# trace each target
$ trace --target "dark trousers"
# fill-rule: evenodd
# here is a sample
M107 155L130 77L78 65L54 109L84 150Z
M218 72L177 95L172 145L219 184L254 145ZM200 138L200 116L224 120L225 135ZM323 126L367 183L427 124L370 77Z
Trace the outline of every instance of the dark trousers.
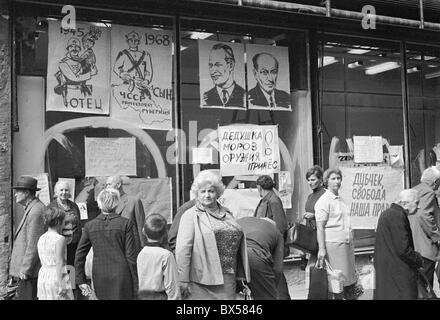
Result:
M248 284L252 294L253 300L276 300L278 295L277 292L277 288L276 279L272 264L266 261L262 258L257 250L252 248L248 248L248 256L250 268L251 278L251 282Z
M424 257L423 258L423 265L424 273L428 280L431 286L433 286L434 274L435 268L435 264L436 262L431 260Z
M16 300L37 300L37 278L30 278L26 280L21 280L21 278L18 282L18 285L16 291Z
M287 281L283 272L282 272L279 278L278 285L277 284L278 295L278 299L281 300L291 300L291 298L288 289Z

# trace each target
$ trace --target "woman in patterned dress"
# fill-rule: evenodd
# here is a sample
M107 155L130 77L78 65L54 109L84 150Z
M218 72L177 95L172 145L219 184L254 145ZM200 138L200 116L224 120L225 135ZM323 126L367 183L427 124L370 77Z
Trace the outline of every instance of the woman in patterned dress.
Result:
M236 280L242 280L249 281L249 268L247 256L245 239L242 229L228 209L219 204L217 200L222 194L225 188L220 176L210 171L206 170L199 173L192 185L191 191L196 200L195 206L187 210L182 216L176 242L176 255L181 293L184 299L207 300L236 300Z
M61 235L62 229L64 224L65 212L54 207L46 209L43 217L46 225L49 230L40 237L37 244L38 252L41 263L41 267L39 271L37 285L37 295L39 300L73 300L73 294L71 285L66 268L66 251L67 241L65 237Z

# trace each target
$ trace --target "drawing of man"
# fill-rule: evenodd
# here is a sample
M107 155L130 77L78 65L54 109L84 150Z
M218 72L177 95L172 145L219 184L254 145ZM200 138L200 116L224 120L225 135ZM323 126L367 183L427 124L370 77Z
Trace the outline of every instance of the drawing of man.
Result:
M232 48L226 44L218 43L213 46L210 52L209 59L209 73L214 85L215 86L203 94L203 99L202 106L208 106L238 107L245 108L245 104L244 100L245 94L245 90L235 82L234 78L235 58Z
M79 90L84 95L91 95L92 87L93 86L85 84L87 80L91 79L91 77L97 73L96 66L92 66L88 72L83 72L81 61L83 61L79 55L81 48L81 44L79 38L73 37L68 40L66 49L67 49L66 55L59 63L59 71L56 72L55 77L57 78L58 84L54 89L55 93L63 95L63 102L66 107L67 105L67 99L68 91L73 90Z
M289 108L290 102L290 97L289 93L282 90L276 89L277 81L279 70L279 61L270 53L263 52L257 54L252 58L253 66L253 74L257 82L256 86L248 91L248 100L251 106L266 107L273 108L278 107L285 108Z
M153 69L151 55L147 52L138 48L141 40L141 38L137 32L131 30L125 37L129 48L123 50L118 53L113 69L113 70L124 82L124 83L129 85L129 91L132 92L135 87L145 94L151 99L151 96L149 88L153 77Z

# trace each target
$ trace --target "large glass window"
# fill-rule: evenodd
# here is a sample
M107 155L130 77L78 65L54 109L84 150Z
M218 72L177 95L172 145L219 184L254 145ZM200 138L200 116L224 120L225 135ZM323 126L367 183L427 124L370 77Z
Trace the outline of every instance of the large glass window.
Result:
M412 187L420 182L421 174L425 168L436 164L436 160L440 160L440 150L438 144L440 141L440 110L439 106L440 102L440 47L407 44L407 69L409 102L409 128L411 159L411 181Z
M293 209L287 209L288 220L292 220L297 212L302 212L304 207L302 198L307 195L308 190L301 188L297 181L304 180L303 176L312 154L311 127L304 127L303 133L310 129L310 140L303 140L298 143L298 131L301 125L305 126L311 120L310 113L310 102L308 94L308 77L306 39L306 33L301 31L285 30L279 30L272 28L261 28L253 26L226 24L211 22L191 20L183 20L181 27L181 112L182 127L186 133L187 145L185 156L183 191L185 200L190 198L189 192L194 176L199 170L208 169L219 169L216 136L216 127L232 124L278 125L278 132L280 143L281 171L291 171L292 183L295 178L296 196L294 193L292 203ZM250 52L249 45L257 44L272 47L282 46L288 48L289 72L290 87L285 89L292 95L290 100L292 111L278 111L247 109L242 110L223 108L201 108L200 91L200 68L209 69L208 60L205 65L200 65L199 48L199 40L210 40L212 45L219 43L239 44L244 45L245 55L234 59L248 61L244 75L253 77L253 64L249 62L252 57ZM216 159L214 164L192 165L192 147L207 146L206 142L213 138L214 159ZM237 177L229 176L224 178L224 183L230 188L237 188ZM244 184L240 188L256 188L255 183L247 181L240 181ZM244 88L248 93L255 85L243 80ZM300 154L300 143L309 143L310 149L302 148L304 154ZM275 87L279 88L285 85L280 75ZM307 164L300 168L297 162L302 157ZM207 79L211 87L213 79ZM297 208L299 202L303 209ZM277 173L274 181L278 181ZM309 117L302 116L309 113ZM278 75L283 71L279 70Z
M171 185L164 192L164 198L149 199L157 204L156 209L165 208L160 202L169 202L170 191L177 189L179 184L176 178L176 164L166 162L167 149L173 144L167 138L168 130L159 128L146 128L126 121L122 122L108 114L99 114L53 111L47 110L46 92L55 88L49 88L47 80L56 74L48 74L49 50L48 25L52 22L61 20L61 9L52 7L17 7L16 28L17 94L18 98L17 123L19 130L14 133L14 181L21 174L37 175L44 172L48 174L49 192L52 200L54 184L61 178L75 179L75 191L74 200L88 203L88 220L94 218L98 212L94 199L96 195L91 192L105 177L86 175L86 138L104 142L111 138L129 138L125 140L131 143L130 151L135 157L127 162L133 167L129 176L131 185L125 185L126 193L140 192L136 194L147 199L148 195L144 194L145 190L140 187L134 190L133 181L155 184L153 180L172 178ZM148 90L153 97L150 101L158 101L155 96L166 95L171 107L171 122L168 127L175 127L176 108L174 90L174 64L173 19L168 17L126 14L114 12L77 10L77 23L87 22L90 27L90 38L101 36L91 31L95 27L104 32L117 24L128 27L121 49L123 63L130 63L128 54L124 54L123 49L129 50L129 40L133 42L138 36L138 53L133 53L132 70L124 66L128 73L142 74L143 63L151 76ZM169 82L163 91L156 81L161 75L161 58L149 53L148 48L153 42L157 45L168 46L171 58L169 58ZM84 34L72 34L67 47L76 41L80 50L80 56L86 53ZM59 95L67 96L62 89L71 90L75 86L81 86L80 91L93 90L91 86L67 83L64 87L60 84ZM106 65L100 68L108 68L110 74L114 72L112 56ZM172 193L173 212L177 206L177 192ZM16 208L15 224L20 221L21 208ZM138 86L136 77L132 76L131 81L134 88ZM169 212L160 212L171 219L173 215ZM137 67L136 60L143 58L144 62ZM162 32L167 34L166 38L156 36ZM100 60L104 57L95 55L94 60ZM148 56L152 56L152 63L148 65ZM136 90L129 91L135 97ZM130 27L137 31L129 33ZM110 36L107 40L110 49ZM129 80L123 79L128 86ZM144 35L140 30L147 30ZM107 94L114 91L108 89ZM138 27L146 29L134 29Z
M319 52L319 94L322 122L322 132L323 164L324 168L351 162L353 166L353 136L380 136L385 139L385 145L404 145L403 111L402 102L401 63L400 46L398 42L391 42L369 39L365 39L328 35L320 37ZM357 247L368 246L374 243L374 230L355 229L355 243ZM342 155L336 158L335 154Z

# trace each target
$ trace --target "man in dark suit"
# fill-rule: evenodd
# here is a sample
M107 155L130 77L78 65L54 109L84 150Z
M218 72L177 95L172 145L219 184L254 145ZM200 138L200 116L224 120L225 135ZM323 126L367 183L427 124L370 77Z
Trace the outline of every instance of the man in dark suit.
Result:
M440 209L438 205L435 190L438 189L440 181L440 172L432 166L423 171L420 184L412 188L417 191L420 198L419 203L419 207L415 214L408 217L411 227L415 250L419 252L423 258L423 268L425 274L432 287L433 283L435 265L440 257L439 245L440 237L440 231L437 224Z
M138 197L130 196L124 192L123 187L123 181L120 175L115 175L108 178L106 182L106 188L112 188L118 190L120 194L120 200L115 212L123 217L127 218L133 222L135 226L135 240L138 248L141 248L145 245L146 241L145 237L142 232L143 227L145 222L145 215L143 205L141 201Z
M389 208L382 212L379 218L376 233L374 264L376 275L376 288L374 294L374 299L379 300L409 300L416 299L418 295L417 284L417 270L423 266L423 259L421 255L414 250L413 240L409 221L407 216L415 213L418 207L419 196L416 190L407 189L400 192L397 200Z
M276 226L283 238L284 243L286 240L288 227L287 220L281 199L277 196L273 190L275 184L272 178L268 175L263 175L258 178L256 182L260 197L262 198L255 209L254 217L264 218L266 217L274 221ZM290 300L290 295L288 291L287 281L283 273L281 273L277 286L279 300ZM283 248L284 252L283 257L288 256L290 247L286 246Z
M248 99L250 106L270 108L290 108L290 94L284 91L277 89L276 88L279 69L279 62L272 54L263 52L257 54L252 58L253 66L253 74L258 84L248 92Z
M45 227L43 217L45 206L35 195L37 190L41 190L37 186L37 180L29 176L21 176L18 180L16 185L12 187L15 191L14 193L16 202L24 207L25 212L18 227L15 232L14 239L14 244L10 261L9 274L13 277L18 278L17 297L18 300L36 300L37 296L37 279L39 270L41 266L37 249L37 243L39 238L45 231Z
M278 291L277 286L283 272L283 254L284 242L281 234L276 227L275 222L268 218L245 217L237 220L237 222L243 229L246 239L248 256L251 275L251 281L249 284L254 300L278 300Z
M209 57L209 72L214 85L214 87L203 94L202 106L212 106L241 108L245 109L245 90L235 82L234 78L235 58L232 48L226 44L218 43L212 47Z

